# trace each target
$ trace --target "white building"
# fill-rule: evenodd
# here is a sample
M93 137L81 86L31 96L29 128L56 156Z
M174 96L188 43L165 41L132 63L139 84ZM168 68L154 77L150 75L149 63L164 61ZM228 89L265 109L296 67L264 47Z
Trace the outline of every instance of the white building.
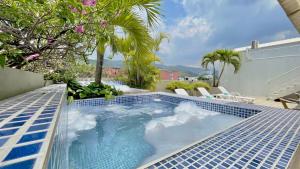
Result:
M283 40L259 45L255 45L255 43L251 46L235 49L236 51L240 51L242 54L242 63L240 71L236 74L233 73L233 67L228 66L220 83L229 90L238 92L243 95L248 96L259 96L266 97L274 99L300 90L300 38L295 38L293 39Z

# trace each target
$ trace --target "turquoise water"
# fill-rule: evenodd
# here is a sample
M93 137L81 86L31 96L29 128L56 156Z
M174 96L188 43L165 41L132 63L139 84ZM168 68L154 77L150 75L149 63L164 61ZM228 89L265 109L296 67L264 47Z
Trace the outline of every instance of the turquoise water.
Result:
M70 169L129 169L134 168L174 151L232 125L243 119L237 117L203 110L192 103L183 103L176 105L160 101L146 104L120 105L116 105L100 107L83 107L69 110L69 161Z

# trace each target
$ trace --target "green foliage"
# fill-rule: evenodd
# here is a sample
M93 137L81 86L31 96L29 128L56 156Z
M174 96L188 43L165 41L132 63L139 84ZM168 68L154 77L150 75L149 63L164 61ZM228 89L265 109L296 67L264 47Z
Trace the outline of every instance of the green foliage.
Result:
M58 83L67 83L72 80L75 80L76 78L76 76L70 72L66 71L64 72L55 72L44 74L44 79L47 80L52 80L55 84Z
M116 89L108 85L94 83L94 82L91 83L87 86L81 86L77 81L73 80L72 80L70 81L69 81L67 86L68 94L68 101L70 102L77 99L81 99L96 98L102 97L106 99L111 99L115 96L118 96L123 94L123 92Z
M195 90L199 87L202 87L207 89L208 90L212 89L211 88L211 87L208 83L199 81L200 82L197 82L191 83L193 89Z
M168 85L167 83L166 89L171 91L175 91L173 90L180 88L187 90L192 90L193 88L193 87L190 83L181 81L174 81L170 82Z
M89 35L83 35L75 32L74 29L80 22L84 22L88 18L84 18L80 12L72 12L70 7L78 8L77 10L84 8L82 4L72 0L53 0L49 1L15 0L2 0L0 4L0 30L1 28L0 37L1 41L0 46L0 65L3 66L4 64L10 67L19 68L19 69L32 62L36 62L45 67L55 66L57 62L67 62L65 58L79 58L86 59L86 56L90 54L92 50L92 46L93 42ZM87 12L91 11L88 9L84 9ZM33 69L37 65L32 65Z
M199 87L203 87L209 90L211 89L211 87L208 83L199 81L199 82L190 83L182 81L173 81L168 84L167 83L166 89L171 91L175 91L174 90L179 88L187 90L195 90Z
M211 53L206 54L202 59L202 64L201 62L202 67L206 68L207 69L209 64L211 64L213 68L213 86L215 87L219 86L221 77L222 77L224 70L226 65L232 65L234 68L234 73L236 73L239 71L241 64L241 57L240 53L233 50L227 49L219 49ZM217 62L221 63L222 65L222 67L219 75L217 75L216 66Z

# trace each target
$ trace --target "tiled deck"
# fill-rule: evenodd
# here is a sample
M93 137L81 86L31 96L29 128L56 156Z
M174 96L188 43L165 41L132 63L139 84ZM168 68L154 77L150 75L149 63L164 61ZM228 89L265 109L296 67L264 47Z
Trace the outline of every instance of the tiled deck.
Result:
M0 169L39 169L44 168L50 145L57 118L60 108L60 104L63 100L65 85L53 85L17 96L6 100L0 101Z

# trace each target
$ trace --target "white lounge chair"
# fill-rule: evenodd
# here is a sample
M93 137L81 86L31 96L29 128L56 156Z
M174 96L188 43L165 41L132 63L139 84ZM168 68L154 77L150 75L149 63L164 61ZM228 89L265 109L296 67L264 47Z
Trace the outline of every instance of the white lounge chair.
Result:
M230 98L239 102L252 103L255 101L255 98L248 97L238 96L232 94L227 91L224 87L220 86L219 87L218 86L219 90L223 93L216 96L219 96L221 98L223 97Z
M209 93L205 88L200 87L196 89L201 93L201 94L203 98L212 99L214 99L214 96Z
M179 95L188 96L189 96L189 95L185 89L180 89L182 88L178 89L175 89L175 93Z
M202 98L211 99L219 100L223 101L236 102L236 101L229 98L230 97L226 98L227 97L220 98L216 98L208 92L205 88L201 87L198 87L197 90L201 93L202 97L201 95Z

